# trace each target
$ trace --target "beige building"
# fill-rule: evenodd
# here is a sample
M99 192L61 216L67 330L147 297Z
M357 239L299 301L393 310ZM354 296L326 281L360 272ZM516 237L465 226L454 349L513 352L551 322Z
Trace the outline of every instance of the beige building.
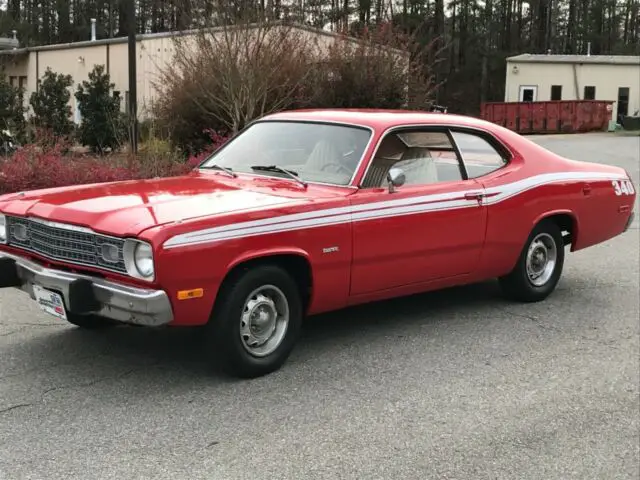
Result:
M524 54L507 58L505 94L505 101L510 102L566 100L602 100L613 101L613 119L618 119L620 115L632 115L640 109L640 56L569 55L545 55Z
M128 109L128 92L129 88L128 65L128 41L126 37L105 39L95 39L95 23L93 20L92 37L89 41L24 48L0 48L0 75L5 74L11 83L25 88L25 101L27 108L30 96L38 87L37 79L41 79L47 68L51 68L54 72L71 76L74 82L72 89L74 93L78 84L88 79L88 75L98 63L104 65L123 101L122 110ZM162 68L172 60L176 46L176 38L180 39L180 45L188 44L203 31L185 31L137 35L137 94L139 118L143 119L149 115L151 104L156 95L155 86ZM313 41L320 49L324 49L339 38L344 38L338 34L298 24L288 27ZM70 101L75 122L80 122L80 114L73 94ZM398 55L400 59L408 59L408 54L399 50L387 49ZM208 30L214 35L220 34L225 28L221 27Z

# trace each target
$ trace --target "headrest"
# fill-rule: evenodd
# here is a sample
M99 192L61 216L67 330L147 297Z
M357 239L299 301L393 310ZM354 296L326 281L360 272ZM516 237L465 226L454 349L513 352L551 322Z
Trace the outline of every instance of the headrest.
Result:
M375 158L396 159L401 158L402 154L406 150L406 146L395 134L391 134L386 136L381 143L378 149L375 154Z

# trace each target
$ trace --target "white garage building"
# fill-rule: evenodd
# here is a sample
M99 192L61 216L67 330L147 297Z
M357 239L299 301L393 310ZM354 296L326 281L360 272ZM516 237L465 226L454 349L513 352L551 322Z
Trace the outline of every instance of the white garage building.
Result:
M570 55L557 55L523 54L507 58L505 94L505 102L551 101L556 100L594 100L613 101L613 120L620 116L633 115L640 109L640 56Z

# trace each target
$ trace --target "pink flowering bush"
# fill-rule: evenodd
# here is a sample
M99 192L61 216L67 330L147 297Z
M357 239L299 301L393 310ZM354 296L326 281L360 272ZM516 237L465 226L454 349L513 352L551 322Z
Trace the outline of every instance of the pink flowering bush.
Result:
M193 155L188 159L187 164L190 168L195 168L210 155L217 150L226 143L230 137L221 135L214 130L210 129L206 129L205 132L209 138L210 142L203 151L197 154Z
M29 145L19 150L10 157L0 161L0 194L36 189L102 182L108 182L136 178L136 172L130 168L115 166L97 158L69 157L62 154L63 148L58 144L49 149L42 149L35 145Z
M160 177L176 176L188 173L208 155L222 145L227 139L213 132L209 132L213 143L206 152L185 161L183 157L174 151L141 147L140 152L137 156L116 154L99 157L70 153L70 145L65 139L53 140L49 136L43 141L25 146L8 157L0 157L0 194L46 188Z

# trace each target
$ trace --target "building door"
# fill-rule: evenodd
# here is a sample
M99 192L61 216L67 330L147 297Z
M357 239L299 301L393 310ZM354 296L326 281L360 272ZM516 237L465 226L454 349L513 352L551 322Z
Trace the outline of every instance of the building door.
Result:
M532 102L536 101L537 95L537 86L520 86L519 95L519 102Z
M628 115L629 95L629 87L619 87L618 91L617 114L617 118L623 117Z

